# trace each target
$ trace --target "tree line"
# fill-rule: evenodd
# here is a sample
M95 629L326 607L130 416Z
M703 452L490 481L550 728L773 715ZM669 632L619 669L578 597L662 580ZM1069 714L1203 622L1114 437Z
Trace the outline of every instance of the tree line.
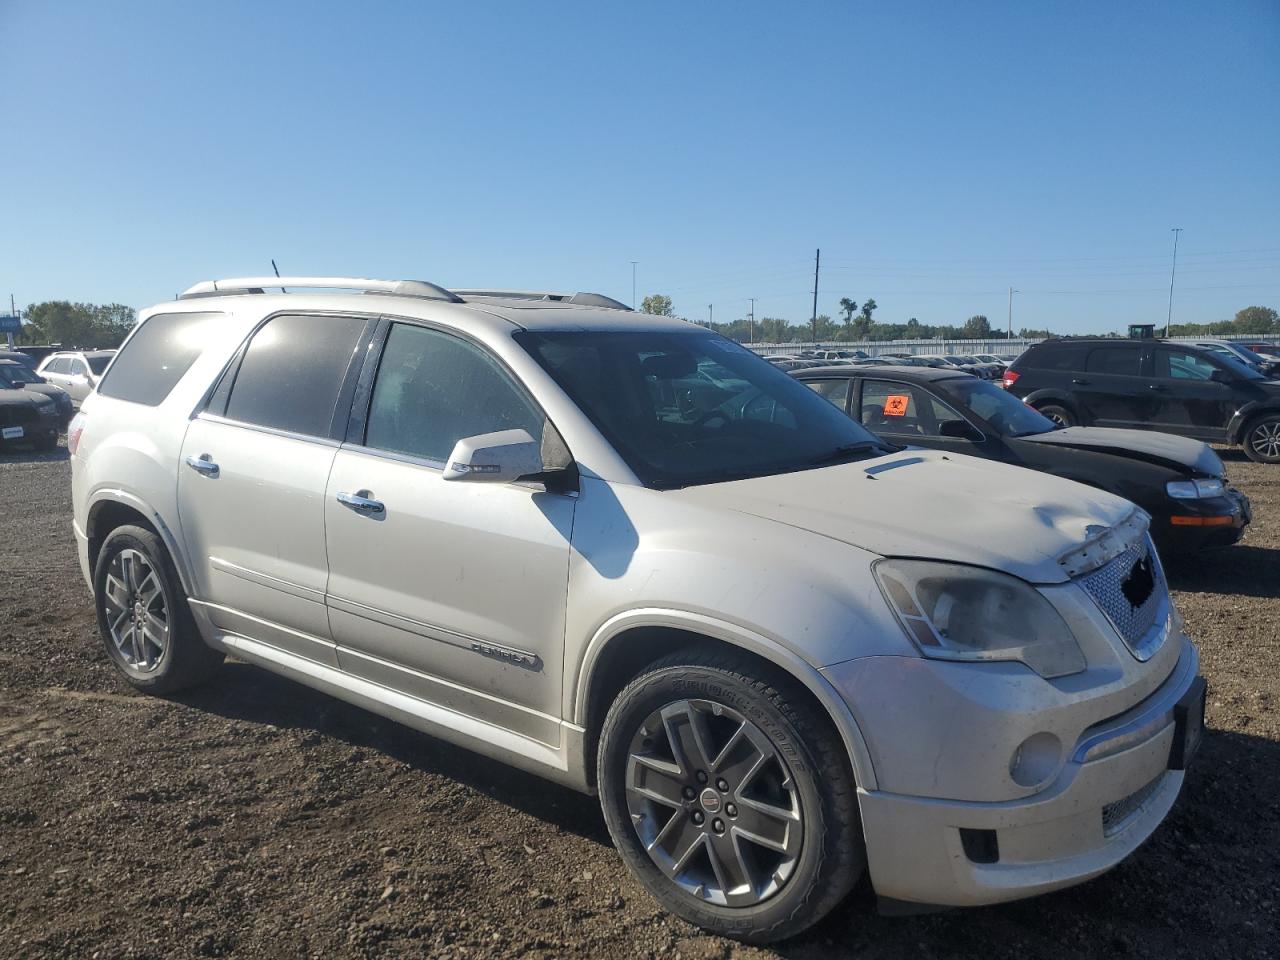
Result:
M763 316L752 321L745 317L726 322L695 321L740 342L754 341L780 343L821 341L826 342L854 342L933 339L958 340L1004 339L1009 335L1006 330L994 327L985 315L973 315L961 324L925 324L912 317L903 324L874 321L874 313L878 306L872 297L860 304L843 296L839 301L838 319L825 314L818 315L816 325L810 320L794 323L783 318ZM1280 313L1269 307L1251 306L1238 311L1233 319L1204 324L1173 324L1170 329L1170 336L1230 336L1235 335L1280 336ZM664 316L676 316L670 296L654 294L643 298L641 311ZM1021 327L1014 336L1019 338L1042 339L1053 335L1050 330ZM1164 331L1157 325L1157 335Z
M23 316L22 330L14 337L19 345L58 344L65 348L97 349L111 349L120 345L136 323L136 310L121 304L106 304L74 303L67 301L47 301L28 306Z

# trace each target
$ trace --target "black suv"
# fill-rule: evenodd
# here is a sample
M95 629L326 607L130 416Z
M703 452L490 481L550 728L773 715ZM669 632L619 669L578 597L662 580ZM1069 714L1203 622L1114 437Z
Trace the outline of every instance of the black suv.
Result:
M1007 389L1062 426L1087 425L1155 430L1212 442L1239 444L1253 461L1280 464L1280 382L1269 379L1249 367L1206 349L1173 341L1081 338L1050 340L1032 346L1010 365L1003 378Z

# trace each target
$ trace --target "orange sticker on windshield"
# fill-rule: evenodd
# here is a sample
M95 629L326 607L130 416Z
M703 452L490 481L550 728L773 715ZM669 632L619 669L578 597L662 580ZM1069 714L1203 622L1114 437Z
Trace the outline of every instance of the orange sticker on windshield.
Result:
M910 398L906 395L888 395L884 405L884 414L887 416L900 417L906 416Z

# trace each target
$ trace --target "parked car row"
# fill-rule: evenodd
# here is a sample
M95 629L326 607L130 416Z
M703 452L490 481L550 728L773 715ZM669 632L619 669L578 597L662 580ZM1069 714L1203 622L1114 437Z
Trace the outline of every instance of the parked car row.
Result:
M1096 426L1158 431L1208 442L1239 445L1253 461L1280 464L1280 384L1230 352L1184 342L1146 339L1074 338L1044 341L1027 349L1010 367L1003 378L1006 389L1061 426Z
M839 363L806 385L716 333L676 320L596 307L488 296L480 303L428 283L324 278L210 280L148 310L69 428L75 537L107 657L137 689L164 695L209 678L227 654L600 798L605 822L625 864L664 907L713 932L759 943L798 934L837 906L865 872L882 903L913 910L1000 902L1081 883L1122 861L1158 827L1175 803L1202 738L1205 688L1196 651L1175 610L1144 512L1124 496L1010 463L1061 464L1058 430L992 384L956 370ZM1163 485L1166 511L1209 516L1217 499L1248 507L1224 487L1219 463L1187 440L1119 453L1087 431L1070 444L1076 458L1122 463L1134 497ZM920 441L976 440L978 429L1009 456L958 456Z

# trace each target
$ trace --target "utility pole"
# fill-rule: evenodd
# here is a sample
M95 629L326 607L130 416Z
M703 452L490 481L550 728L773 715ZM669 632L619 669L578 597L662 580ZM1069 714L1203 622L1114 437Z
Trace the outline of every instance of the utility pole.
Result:
M755 298L749 298L750 303L749 318L749 342L753 344L754 342L754 302Z
M817 248L815 254L815 274L813 298L812 325L813 339L816 346L817 341L817 306L819 282L820 248Z
M636 268L638 261L632 260L630 262L632 266L632 293L631 304L633 311L636 307Z
M11 332L6 332L7 344L7 348L9 351L13 351L15 347L15 334ZM11 292L11 316L17 316L14 298L14 296Z
M1170 287L1165 336L1167 339L1170 333L1171 317L1174 286L1174 280L1176 276L1176 257L1179 235L1183 228L1171 228L1174 235L1173 255Z
M709 317L708 322L708 327L712 326L713 322L713 304L708 304Z
M1010 286L1009 288L1008 307L1008 336L1011 340L1013 336L1012 329L1012 299L1014 293L1019 292Z

